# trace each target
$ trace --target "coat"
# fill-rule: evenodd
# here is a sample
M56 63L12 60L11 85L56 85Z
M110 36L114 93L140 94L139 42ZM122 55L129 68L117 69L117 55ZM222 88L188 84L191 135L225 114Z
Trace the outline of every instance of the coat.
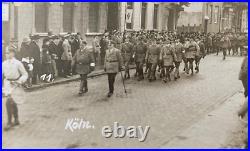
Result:
M94 69L90 67L91 64L95 62L94 59L93 53L91 53L91 51L87 48L83 49L85 50L78 49L75 54L72 60L72 65L76 65L76 72L79 74L88 74Z
M122 58L120 50L115 48L110 48L112 49L107 49L106 51L104 63L104 70L108 73L115 73L119 72L120 69L122 65Z
M248 79L248 57L246 57L248 56L244 57L241 67L239 74L239 80L243 80Z
M54 70L53 69L51 56L49 52L49 47L45 45L43 45L42 48L42 65L43 73L46 74L50 74L54 73Z
M174 49L176 56L176 60L174 61L178 62L182 62L183 56L184 54L183 53L184 49L182 44L180 43L176 44L175 43L175 48Z
M146 55L146 59L148 62L149 63L156 64L158 63L161 50L161 49L158 45L154 44L153 45L149 45L147 51Z
M35 41L32 41L30 44L31 57L34 58L34 64L40 64L41 63L40 52L41 54L40 49L40 48L36 43Z
M198 44L200 49L200 50L201 51L197 52L196 56L198 57L202 57L206 55L205 48L205 44L203 42L199 42Z
M135 62L138 62L143 63L145 60L147 50L147 46L143 43L138 43L138 44L134 46L134 50L133 50L135 54Z
M59 47L52 41L51 43L50 41L49 48L49 53L50 53L53 60L57 60L58 59Z
M72 60L71 46L68 41L69 40L64 40L62 44L63 50L62 57L61 55L61 60L68 60L68 61Z
M175 56L174 48L170 45L164 45L161 50L160 54L160 58L159 59L163 61L163 65L166 66L172 66L174 61L175 59L176 61L176 54Z
M227 37L223 37L225 38L222 38L220 42L221 42L221 48L227 49L231 47L231 43L229 38Z
M123 43L121 46L121 51L124 63L125 62L129 62L131 60L133 52L133 45L129 42L127 43Z
M31 46L25 43L23 43L21 44L20 53L20 59L29 57L30 59L32 54L30 47Z

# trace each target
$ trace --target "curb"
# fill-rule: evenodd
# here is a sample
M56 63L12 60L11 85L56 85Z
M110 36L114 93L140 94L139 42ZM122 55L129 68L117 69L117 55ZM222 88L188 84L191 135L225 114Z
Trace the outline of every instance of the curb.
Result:
M44 83L34 86L33 86L30 88L25 89L26 92L30 92L45 88L53 86L67 83L75 81L80 80L80 77L78 76L76 76L72 78L59 81L57 81L50 83ZM99 72L98 71L96 72L91 73L86 77L88 78L92 78L104 75L107 73L103 71ZM135 69L134 65L133 67L129 68L131 69ZM124 71L124 69L121 70Z

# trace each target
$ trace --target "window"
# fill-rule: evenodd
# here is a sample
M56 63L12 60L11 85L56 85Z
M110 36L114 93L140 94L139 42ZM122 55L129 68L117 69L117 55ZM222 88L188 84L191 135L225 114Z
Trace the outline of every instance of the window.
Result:
M154 9L153 22L153 29L157 29L158 23L158 13L159 5L158 4L154 4Z
M213 5L210 5L210 10L209 11L210 15L209 20L210 18L210 25L212 23L213 17Z
M98 31L99 19L99 3L94 3L90 2L89 5L89 22L88 26L89 24L88 28L89 32L100 32Z
M217 6L215 7L214 16L214 23L218 23L219 21L219 6Z
M126 23L126 29L132 29L133 27L132 23L133 21L132 22L133 18L133 3L131 2L127 2L126 17L125 15Z
M48 8L46 3L35 3L35 26L36 32L41 33L43 33L47 32L48 28L47 27L48 12Z
M74 3L64 2L63 9L63 28L64 32L72 32L73 28L73 11Z
M146 15L147 7L147 3L142 3L141 17L141 29L145 29L146 21Z

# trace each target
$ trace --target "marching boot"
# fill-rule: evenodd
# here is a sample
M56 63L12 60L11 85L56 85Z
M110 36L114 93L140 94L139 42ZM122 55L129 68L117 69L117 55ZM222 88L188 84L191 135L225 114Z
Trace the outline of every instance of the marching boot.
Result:
M83 92L83 93L87 93L88 91L88 86L87 79L84 83L84 88L85 88Z
M128 71L128 77L126 78L130 79L130 73L128 69L127 73Z
M79 93L78 93L80 97L83 93L83 91L84 83L82 79L80 83Z

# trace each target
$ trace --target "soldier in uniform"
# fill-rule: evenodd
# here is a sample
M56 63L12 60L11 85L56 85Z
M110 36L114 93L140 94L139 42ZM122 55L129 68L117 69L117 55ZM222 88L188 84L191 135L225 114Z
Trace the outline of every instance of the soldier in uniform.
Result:
M221 46L223 53L223 60L227 59L226 58L226 54L228 48L229 49L231 46L231 44L229 39L227 35L225 35L225 37L224 35L220 41L221 42Z
M6 59L2 64L2 70L3 86L2 93L6 95L7 96L6 105L8 122L6 128L5 126L4 130L9 130L11 127L16 126L20 124L19 121L18 111L17 102L24 101L19 99L24 99L21 95L23 91L19 90L22 88L16 88L15 91L16 95L15 93L14 95L12 91L14 86L13 83L21 84L25 83L28 77L28 74L25 69L23 65L20 61L15 58L15 49L14 48L10 48L5 51ZM14 116L14 123L12 123L12 119Z
M199 71L199 67L200 61L202 57L204 58L206 54L205 53L205 45L203 41L201 40L203 39L199 40L199 38L197 38L196 41L199 47L199 52L198 50L195 56L195 63L196 67L195 68L197 74Z
M156 39L154 38L152 38L151 41L152 42L148 47L146 55L146 59L148 62L149 69L148 74L148 78L149 82L154 81L152 80L156 80L156 78L155 74L157 65L158 65L160 53L161 52L161 48L156 44Z
M131 61L133 52L133 45L130 43L128 38L125 39L125 44L124 42L121 46L121 51L123 58L125 69L125 79L129 79L130 78L129 65Z
M179 68L180 64L182 61L184 53L184 49L182 44L181 44L179 39L176 39L175 47L174 49L176 56L176 60L174 61L175 67L174 78L176 81L179 77L180 78L179 72Z
M167 80L171 81L170 75L171 71L171 69L173 66L174 60L176 60L176 54L175 56L174 46L173 48L170 44L170 41L166 41L162 48L160 53L160 57L159 60L162 61L163 65L163 70L165 74L163 75L165 75L163 79L163 80L166 84Z
M197 43L195 42L193 38L190 38L189 44L188 44L186 48L187 48L185 52L185 56L187 60L188 63L186 68L185 66L186 72L188 74L189 74L189 70L191 70L191 74L193 75L193 62L195 58L195 54L200 52L197 51L199 51L199 47Z
M147 51L147 47L143 42L143 40L140 36L139 40L139 44L138 42L134 47L134 53L136 65L136 69L138 73L138 81L142 80L143 78L144 80L143 71L143 65L145 61L146 51Z
M93 54L86 46L87 46L87 42L82 40L80 40L80 49L77 50L72 60L72 62L71 67L76 66L76 72L81 75L80 76L81 81L80 84L79 93L78 93L80 96L85 93L88 92L87 76L90 72L94 70L95 64L95 62Z
M118 49L117 49L114 47L115 43L114 41L109 41L108 46L108 50L107 48L104 62L104 71L107 73L108 77L109 88L109 92L107 96L107 97L111 97L113 94L114 90L114 86L115 78L118 72L120 72L122 67L122 62L121 51Z

